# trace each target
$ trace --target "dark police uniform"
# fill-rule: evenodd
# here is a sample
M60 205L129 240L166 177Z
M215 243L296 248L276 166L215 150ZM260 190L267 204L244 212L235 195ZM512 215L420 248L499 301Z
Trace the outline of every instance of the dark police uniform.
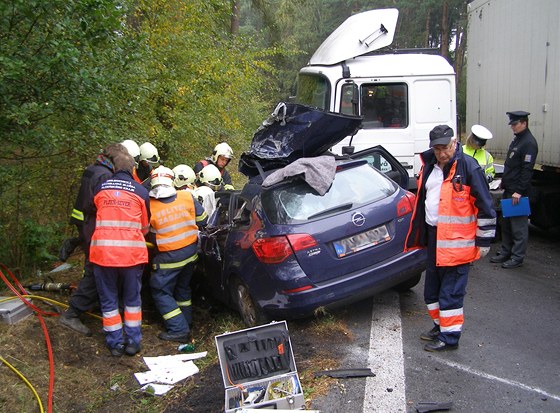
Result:
M504 189L503 198L510 199L515 192L525 197L529 196L531 179L538 151L538 145L528 127L515 136L509 147L501 183L501 187ZM503 218L502 229L502 244L498 257L508 258L521 265L525 257L528 239L528 216L523 216ZM510 119L509 124L522 120L527 120L529 113L522 111L506 112ZM500 263L499 259L494 261Z

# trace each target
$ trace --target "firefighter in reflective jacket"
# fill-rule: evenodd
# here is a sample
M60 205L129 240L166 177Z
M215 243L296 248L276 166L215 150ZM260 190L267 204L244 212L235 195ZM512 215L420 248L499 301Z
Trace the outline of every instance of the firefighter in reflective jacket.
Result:
M406 249L427 248L427 264L425 281L424 298L434 325L431 330L421 335L421 339L431 341L424 346L425 351L439 351L457 349L463 323L463 303L468 277L470 263L486 255L495 232L496 217L485 176L477 161L471 157L463 154L451 128L445 125L435 127L430 133L430 149L421 154L423 165L419 177L416 203L406 243Z
M68 309L58 318L61 324L85 335L91 335L90 329L80 321L80 317L83 313L90 310L98 301L98 296L95 279L93 272L93 266L89 259L89 253L91 238L95 229L95 211L92 207L95 191L100 183L110 178L114 172L113 160L116 155L126 149L119 144L108 144L98 156L94 164L87 167L82 176L79 191L73 208L70 222L77 226L80 244L84 252L84 262L83 275L76 289L70 298Z
M94 265L94 272L103 318L103 328L108 346L113 356L134 355L141 350L141 280L143 267L148 261L148 254L144 236L149 230L149 202L148 191L140 184L134 181L132 174L135 160L127 153L122 153L114 157L115 175L101 184L94 197L96 212L96 224L90 247L90 260ZM122 297L124 309L124 330L119 308L119 286L122 290Z
M190 282L197 257L198 228L206 225L207 215L204 209L194 198L190 191L178 191L173 187L174 174L171 169L161 166L152 171L151 180L152 189L149 193L151 214L150 225L150 241L154 238L157 252L153 259L152 270L150 285L154 302L164 320L166 331L161 333L157 336L163 340L182 342L191 341L189 324L192 324L192 310Z

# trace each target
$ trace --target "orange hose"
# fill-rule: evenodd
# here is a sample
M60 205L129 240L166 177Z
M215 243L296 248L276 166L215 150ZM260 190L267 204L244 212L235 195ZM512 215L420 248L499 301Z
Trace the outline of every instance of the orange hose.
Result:
M54 388L54 360L51 342L43 316L57 316L60 314L53 312L46 312L37 307L25 298L17 291L4 274L2 270L0 270L0 277L12 292L13 292L29 307L35 311L40 322L45 338L49 360L49 382L48 403L47 412L52 413L52 409ZM13 274L5 265L0 263L0 268L7 272L24 295L28 294L24 288Z

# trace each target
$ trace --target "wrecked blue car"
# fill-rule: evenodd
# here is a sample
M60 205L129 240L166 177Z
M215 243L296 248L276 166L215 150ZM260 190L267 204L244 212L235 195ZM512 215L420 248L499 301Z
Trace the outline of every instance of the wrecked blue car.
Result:
M362 118L324 111L296 104L286 104L279 107L255 134L249 151L241 156L239 168L249 179L241 191L223 191L217 193L217 207L201 237L201 255L199 264L204 274L204 284L215 298L238 310L246 325L253 326L273 320L306 317L318 311L356 302L390 288L407 289L417 285L425 268L425 253L421 251L404 252L405 239L411 218L415 196L406 190L409 175L399 162L380 146L343 157L336 157L327 151L330 147L358 129Z

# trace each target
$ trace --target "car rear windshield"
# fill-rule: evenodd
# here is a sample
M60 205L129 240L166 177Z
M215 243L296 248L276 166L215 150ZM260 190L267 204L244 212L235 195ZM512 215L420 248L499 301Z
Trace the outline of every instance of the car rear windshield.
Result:
M328 192L322 196L318 195L308 184L300 180L263 192L262 197L263 208L268 218L275 224L284 224L299 223L352 209L362 205L386 198L398 190L397 185L366 163L361 165L338 171L334 181Z

